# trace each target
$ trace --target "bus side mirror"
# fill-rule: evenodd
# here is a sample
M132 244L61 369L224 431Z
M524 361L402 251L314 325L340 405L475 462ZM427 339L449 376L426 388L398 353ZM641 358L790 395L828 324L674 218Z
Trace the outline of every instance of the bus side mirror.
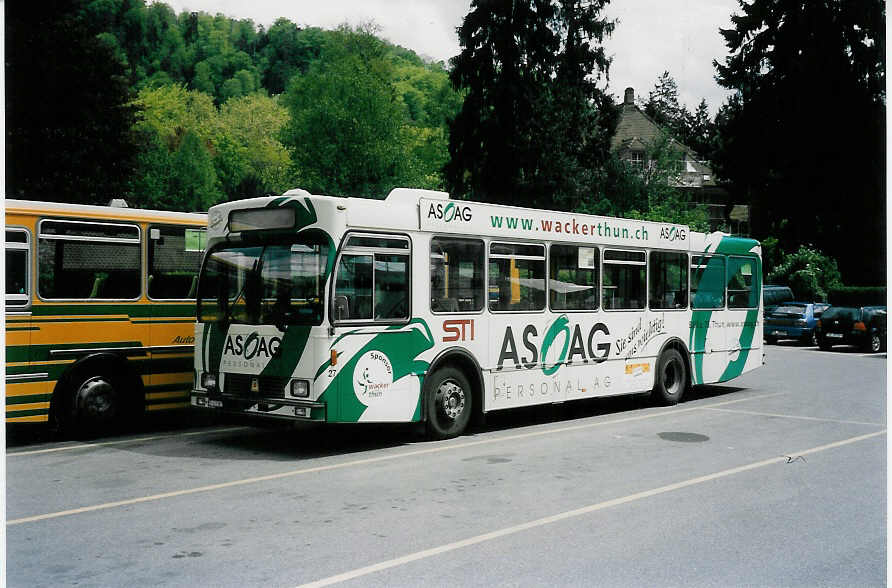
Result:
M339 295L334 297L334 308L335 320L340 321L349 319L349 305L347 297L344 295Z

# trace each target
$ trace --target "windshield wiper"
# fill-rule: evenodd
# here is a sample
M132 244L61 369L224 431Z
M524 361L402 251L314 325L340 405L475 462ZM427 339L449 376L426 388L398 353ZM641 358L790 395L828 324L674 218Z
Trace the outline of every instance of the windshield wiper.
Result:
M245 281L240 290L233 300L231 304L227 304L225 312L225 324L231 324L234 319L234 312L239 299L245 295L251 281L258 279L261 270L263 266L263 256L267 247L265 245L259 255L255 260L251 269L247 272Z

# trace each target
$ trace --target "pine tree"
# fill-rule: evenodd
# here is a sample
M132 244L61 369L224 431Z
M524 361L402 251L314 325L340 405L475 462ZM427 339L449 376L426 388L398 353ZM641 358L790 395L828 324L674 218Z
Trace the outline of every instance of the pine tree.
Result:
M722 64L714 62L719 83L735 92L717 117L720 133L716 161L721 175L731 180L755 206L754 228L762 237L775 232L787 252L809 242L841 261L842 273L849 283L884 283L885 267L885 144L885 9L882 1L844 2L833 0L778 2L768 0L740 1L742 13L732 17L733 28L721 31L730 52Z
M453 60L451 77L454 87L466 94L462 109L450 125L449 160L444 171L451 192L481 200L535 206L575 208L589 191L595 168L607 158L609 137L616 125L610 99L596 84L607 74L610 61L600 44L613 30L614 23L599 16L607 0L541 0L496 2L475 0L458 33L463 52Z

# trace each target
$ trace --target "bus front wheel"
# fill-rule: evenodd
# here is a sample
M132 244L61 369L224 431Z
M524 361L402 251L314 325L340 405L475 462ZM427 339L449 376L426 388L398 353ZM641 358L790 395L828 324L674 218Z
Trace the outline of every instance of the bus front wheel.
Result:
M686 363L680 352L674 349L666 349L660 357L657 364L655 383L653 390L655 400L665 405L673 405L679 402L687 388L688 380Z
M430 439L437 440L451 438L463 434L468 425L472 411L472 390L468 380L462 371L448 365L425 378L425 394L427 418L427 434Z

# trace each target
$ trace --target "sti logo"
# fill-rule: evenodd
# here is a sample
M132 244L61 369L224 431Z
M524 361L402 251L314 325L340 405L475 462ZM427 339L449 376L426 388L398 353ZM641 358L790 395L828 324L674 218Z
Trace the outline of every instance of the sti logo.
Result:
M447 222L459 221L470 222L472 217L472 213L470 207L457 204L454 202L450 202L444 206L441 202L437 204L432 203L429 208L428 219L433 218Z

